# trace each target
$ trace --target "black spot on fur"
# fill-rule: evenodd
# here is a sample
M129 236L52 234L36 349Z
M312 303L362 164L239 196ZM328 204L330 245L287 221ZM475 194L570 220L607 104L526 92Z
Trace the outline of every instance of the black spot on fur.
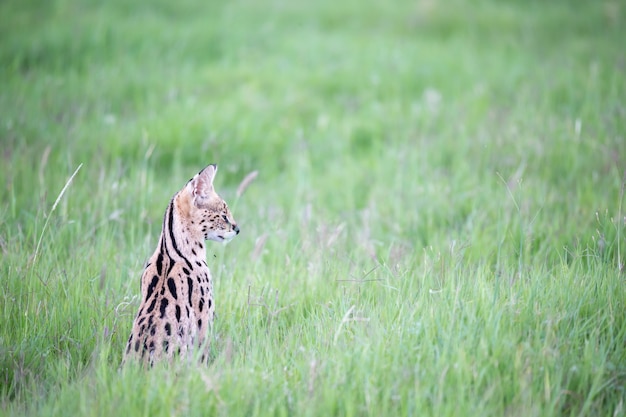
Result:
M163 347L165 352L168 353L169 351L169 342L166 340L164 340L163 343Z
M177 299L177 295L176 286L173 278L169 278L167 281L168 288L174 299Z
M197 323L199 328L201 328L202 324L202 320L200 319L198 319Z
M131 335L129 337L126 350L126 354L128 354L131 348L132 344L132 340L133 336L131 332Z
M202 263L198 261L196 261L196 263L198 267L202 267Z
M155 335L156 331L156 330L155 326L152 326L150 330L150 335L153 336Z
M188 318L190 317L190 311L188 306L185 306L186 310L187 319Z
M189 269L185 268L186 267L183 267L183 271L184 275L188 276L189 274L190 276L190 272Z
M176 264L176 262L171 261L168 268L166 275L167 276L169 276L172 270Z
M192 250L191 250L193 255L196 256L197 256L197 254L194 248L192 248Z
M166 323L164 327L164 329L166 333L167 336L170 336L171 334L171 327L170 323Z
M146 312L148 314L149 314L154 310L156 303L156 296L152 301Z
M212 300L210 297L208 300L208 308L210 309L212 305Z
M138 352L140 347L140 342L138 338L135 342L134 348L135 352Z
M159 278L157 275L154 275L149 285L147 290L146 301L150 298L153 293L158 282Z
M202 312L203 310L204 305L204 301L201 299L199 302L199 311Z
M168 228L170 240L170 242L175 252L181 257L183 257L182 253L179 251L175 237L173 229L174 213L174 203L173 199L172 199L169 204L167 212L168 212Z
M188 302L190 306L192 303L192 298L193 284L193 280L190 278L192 277L187 277L188 291Z
M163 260L163 256L162 253L159 253L158 257L156 262L157 272L159 275L162 275Z
M161 302L160 309L160 314L161 314L160 318L164 318L168 304L168 300L165 298L163 298Z
M179 305L176 305L176 309L175 313L176 319L179 323L181 315L181 310Z

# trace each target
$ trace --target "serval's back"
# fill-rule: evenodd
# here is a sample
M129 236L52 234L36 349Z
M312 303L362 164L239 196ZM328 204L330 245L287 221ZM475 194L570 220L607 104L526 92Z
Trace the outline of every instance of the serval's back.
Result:
M157 360L178 355L184 358L200 347L206 349L208 332L213 322L215 305L213 295L211 274L206 262L205 240L228 241L240 232L226 204L214 190L213 182L217 169L217 165L210 165L194 176L171 200L164 215L162 230L156 250L147 263L141 279L141 302L124 355L124 362L131 358L137 358L146 363L152 364ZM203 350L202 361L207 356Z

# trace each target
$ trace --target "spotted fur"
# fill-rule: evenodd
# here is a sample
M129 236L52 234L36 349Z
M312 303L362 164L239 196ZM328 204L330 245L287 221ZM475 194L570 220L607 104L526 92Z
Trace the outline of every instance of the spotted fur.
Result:
M206 339L214 318L214 303L211 274L206 262L205 240L228 241L240 232L226 204L213 189L213 180L217 170L217 165L209 165L190 180L171 200L165 212L162 230L156 250L148 261L141 279L141 302L124 355L124 362L133 357L145 363L152 364L159 359L177 356L186 357L200 347L207 348ZM201 354L204 361L205 355Z

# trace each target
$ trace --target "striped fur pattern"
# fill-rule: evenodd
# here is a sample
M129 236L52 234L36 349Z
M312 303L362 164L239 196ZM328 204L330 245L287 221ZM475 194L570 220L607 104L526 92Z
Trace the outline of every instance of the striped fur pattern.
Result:
M217 165L209 165L190 180L171 200L164 215L162 231L156 250L147 263L141 279L141 302L124 354L124 362L132 358L151 365L162 358L183 357L190 356L202 346L203 352L199 355L204 361L209 330L213 322L215 309L211 274L206 262L205 240L227 242L240 232L226 204L214 190L213 180L217 171Z

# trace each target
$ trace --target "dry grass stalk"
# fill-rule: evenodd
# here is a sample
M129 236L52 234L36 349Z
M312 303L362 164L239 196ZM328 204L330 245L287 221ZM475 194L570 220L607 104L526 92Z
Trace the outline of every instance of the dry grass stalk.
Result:
M236 193L238 199L244 192L251 183L255 180L258 175L258 172L259 171L255 170L246 175L246 176L239 185Z
M51 210L47 217L41 232L32 261L32 266L34 266L36 262L40 247L43 237L51 216L64 194L67 189L71 183L73 179L81 168L83 164L81 163L74 172L68 180L59 194L53 205Z

